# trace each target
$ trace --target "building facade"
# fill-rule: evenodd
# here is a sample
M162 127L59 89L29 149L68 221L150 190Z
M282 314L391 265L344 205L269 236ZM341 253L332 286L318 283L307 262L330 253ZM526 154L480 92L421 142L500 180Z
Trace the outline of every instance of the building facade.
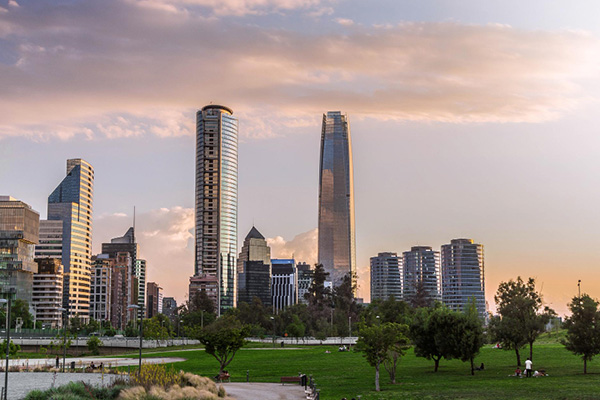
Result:
M177 303L174 297L164 297L162 303L162 313L169 318L169 319L174 326L178 326L178 320L177 322L178 316Z
M121 252L116 254L116 258L111 259L112 265L111 278L110 307L110 317L113 328L120 329L124 329L129 321L133 319L138 319L135 310L129 310L129 305L135 304L134 299L134 293L137 287L134 281L132 271L132 261L129 252Z
M297 289L297 271L294 259L271 259L272 273L272 285L271 283L273 313L278 313L282 310L297 303L297 298L298 294Z
M193 297L193 290L200 286L217 285L206 292L217 305L218 313L235 306L237 233L238 151L238 120L232 115L233 111L227 107L209 104L197 112L196 127L196 179L195 202L195 275L190 281L189 299Z
M314 272L310 265L306 263L302 262L297 264L297 271L298 279L297 277L298 285L298 303L308 304L308 299L307 301L306 296L309 292L314 278Z
M93 194L94 172L93 167L87 162L81 159L68 159L67 163L66 176L48 198L48 220L59 221L63 222L62 237L62 262L64 269L64 296L63 307L68 310L69 317L79 315L85 322L89 314L91 263Z
M353 169L351 140L348 120L346 115L339 112L329 112L323 115L321 138L319 189L318 253L318 262L323 265L335 287L339 285L346 274L350 273L352 278L356 279L356 255L354 209Z
M263 304L267 307L272 306L271 291L271 264L264 264L263 261L244 261L244 271L238 274L238 305L241 301L251 305L255 297L260 299Z
M39 258L35 260L38 265L38 272L33 276L32 299L32 303L37 321L41 322L43 328L58 329L62 327L62 312L61 312L63 297L63 267L59 258L47 258Z
M410 251L403 252L403 287L404 299L409 301L417 296L422 297L430 306L436 301L441 301L441 284L440 261L440 253L434 250L429 246L413 246ZM423 292L418 295L418 291Z
M383 252L374 257L370 257L370 278L371 300L387 300L391 295L397 300L403 300L402 259L397 253L387 252Z
M33 275L39 270L35 260L35 246L38 242L39 232L39 214L28 205L9 196L0 196L0 297L26 300L30 305L33 282Z
M154 282L148 282L146 290L147 297L146 302L147 305L146 310L146 318L151 318L159 314L160 312L159 308L162 309L162 299L161 292L162 288L158 284Z
M486 312L485 295L484 270L484 250L483 245L474 243L473 239L453 239L450 244L443 245L441 249L442 277L442 297L444 304L453 310L465 310L474 298L478 313L483 316Z
M39 231L39 243L35 247L35 254L36 258L58 258L62 263L62 257L63 229L63 225L62 221L40 220Z
M90 317L98 321L111 321L111 288L114 259L110 259L107 254L101 254L92 258L91 294L90 299Z

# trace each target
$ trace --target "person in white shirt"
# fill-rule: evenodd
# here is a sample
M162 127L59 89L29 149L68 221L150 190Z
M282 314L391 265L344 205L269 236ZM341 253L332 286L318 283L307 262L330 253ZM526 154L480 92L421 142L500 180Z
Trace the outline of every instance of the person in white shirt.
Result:
M525 363L526 377L531 377L532 375L532 362L529 357L526 361Z

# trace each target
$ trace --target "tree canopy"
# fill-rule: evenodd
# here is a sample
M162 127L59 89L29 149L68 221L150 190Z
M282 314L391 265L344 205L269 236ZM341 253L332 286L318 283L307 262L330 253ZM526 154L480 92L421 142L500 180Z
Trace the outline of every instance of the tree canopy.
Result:
M585 294L580 297L574 297L568 306L571 312L571 316L566 319L565 324L567 330L567 334L563 343L567 349L577 355L581 356L584 362L584 374L587 374L587 362L600 353L600 311L598 311L598 301L594 300L589 295Z

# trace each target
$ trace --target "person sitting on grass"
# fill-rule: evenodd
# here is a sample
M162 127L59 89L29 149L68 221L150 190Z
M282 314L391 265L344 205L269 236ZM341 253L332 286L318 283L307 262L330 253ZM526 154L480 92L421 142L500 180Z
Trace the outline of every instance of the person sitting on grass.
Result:
M481 363L480 367L476 367L475 370L478 371L483 371L484 369L484 363Z
M522 372L520 368L521 367L517 367L516 371L515 369L515 375L513 376L520 377L521 377Z

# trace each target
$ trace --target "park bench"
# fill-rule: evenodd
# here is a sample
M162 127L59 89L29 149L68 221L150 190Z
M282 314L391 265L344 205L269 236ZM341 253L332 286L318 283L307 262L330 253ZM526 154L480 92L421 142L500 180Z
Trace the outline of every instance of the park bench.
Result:
M301 382L301 377L299 376L285 376L280 378L280 382L283 386L286 383L296 383L300 384Z

